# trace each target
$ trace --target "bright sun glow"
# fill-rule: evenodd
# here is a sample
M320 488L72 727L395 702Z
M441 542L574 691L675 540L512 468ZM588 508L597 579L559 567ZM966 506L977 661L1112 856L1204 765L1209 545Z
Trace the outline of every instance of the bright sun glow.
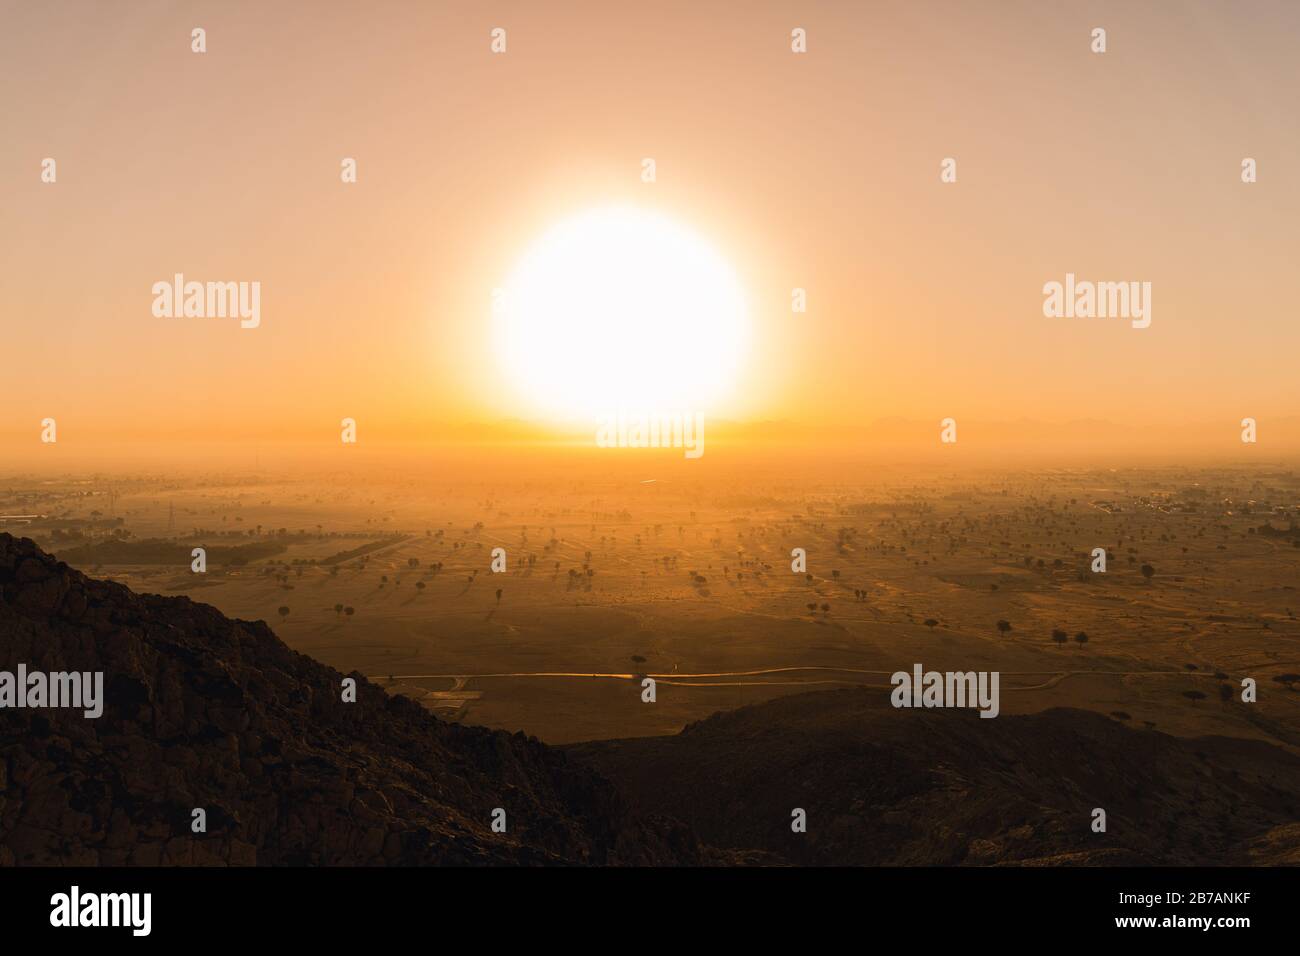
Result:
M526 400L528 411L568 419L582 419L620 411L639 413L713 412L713 403L724 397L733 384L748 345L749 329L741 287L726 262L706 240L663 216L629 207L593 210L559 223L536 241L518 265L495 305L496 349L507 374Z

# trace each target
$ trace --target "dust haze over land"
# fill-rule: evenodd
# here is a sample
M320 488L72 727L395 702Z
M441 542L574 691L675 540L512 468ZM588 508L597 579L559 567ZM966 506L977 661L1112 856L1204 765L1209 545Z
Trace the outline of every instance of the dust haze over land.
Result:
M113 579L138 593L190 597L240 621L266 621L288 646L346 674L354 672L442 720L528 734L560 746L613 782L637 817L684 820L693 834L675 850L622 850L624 859L728 859L732 862L977 863L1283 862L1295 855L1300 743L1300 623L1298 619L1300 473L1289 463L1012 468L906 465L835 455L772 454L764 449L687 462L678 450L502 449L428 454L426 468L400 457L330 473L268 468L8 475L0 479L0 510L7 527L92 577ZM1001 717L889 708L890 675L919 663L928 670L1001 672ZM743 827L710 786L707 754L726 752L732 780L753 782L802 753L787 775L802 780L799 796L753 783ZM802 846L789 843L764 812L821 791L840 824ZM1124 835L1100 845L1072 817L1106 800ZM575 838L544 853L615 853ZM292 859L295 850L266 846L236 859ZM471 859L477 850L452 840L445 859ZM207 572L191 572L192 548L206 548ZM1241 702L1243 678L1258 683L1258 703ZM669 788L646 785L656 766L676 782ZM791 572L792 548L806 550L807 572ZM868 782L898 772L897 785L877 793ZM643 703L641 679L656 679L657 701ZM1091 571L1095 547L1107 551L1106 573ZM987 797L987 814L959 795L969 790ZM1155 794L1130 807L1125 794L1134 787ZM493 549L505 549L506 571L491 571ZM1088 759L1059 763L1060 748ZM1138 838L1157 821L1162 838Z
M291 646L345 671L359 670L447 717L535 734L551 742L672 733L707 714L797 691L863 684L887 689L889 675L919 662L938 670L1001 670L1005 713L1074 705L1176 733L1222 733L1300 744L1299 699L1277 678L1300 669L1296 595L1300 477L1288 465L1135 466L1097 471L1058 466L1004 473L979 467L896 466L844 456L754 453L690 462L671 450L466 451L430 456L426 467L367 468L319 475L250 468L184 476L127 473L3 479L0 513L44 516L14 527L77 567L147 592L190 595L236 618L268 621ZM1219 690L1248 676L1267 689L1256 706L1223 705ZM654 674L662 685L656 705L642 705L633 676ZM207 573L190 572L190 550L207 548ZM1088 570L1097 547L1109 554L1106 574ZM794 547L807 552L807 574L790 571ZM505 549L506 572L490 571L492 549Z

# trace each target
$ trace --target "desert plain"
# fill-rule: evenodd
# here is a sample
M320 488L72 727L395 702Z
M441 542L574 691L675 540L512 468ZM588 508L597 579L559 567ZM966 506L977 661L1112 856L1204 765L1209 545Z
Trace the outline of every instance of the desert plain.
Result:
M1250 737L1300 751L1300 595L1300 474L1283 466L1240 465L1004 468L895 467L882 463L754 457L703 469L668 450L615 456L584 449L557 456L549 468L505 452L426 460L418 466L301 473L267 466L217 471L0 475L0 511L7 531L30 538L79 570L149 593L189 596L238 619L267 621L293 649L415 700L444 719L527 733L551 744L671 734L711 714L802 691L865 685L886 699L897 671L999 671L1004 715L1071 706L1178 736ZM655 681L654 703L642 699L645 676ZM193 549L205 549L205 570L194 571ZM1255 682L1254 702L1242 701L1247 680Z

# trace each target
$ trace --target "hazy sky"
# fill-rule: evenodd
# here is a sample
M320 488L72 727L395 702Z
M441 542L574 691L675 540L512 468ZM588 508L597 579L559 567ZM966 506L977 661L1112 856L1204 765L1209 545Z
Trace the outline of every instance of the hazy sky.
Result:
M1300 2L1041 3L480 2L328 3L0 2L0 291L3 295L0 447L13 451L35 441L41 418L56 417L62 434L153 438L334 435L344 415L377 433L416 436L431 425L528 416L529 406L504 382L491 343L491 296L539 234L571 214L611 203L636 203L673 218L709 241L736 271L750 305L752 348L736 389L713 414L837 425L886 417L1184 422L1298 415L1297 216L1300 211ZM261 327L246 330L229 320L155 318L151 285L180 271L189 279L261 282ZM1153 322L1044 318L1042 286L1070 272L1089 280L1151 282ZM358 183L340 183L341 158L357 158ZM507 28L507 53L492 55L489 32ZM807 29L808 53L790 52L792 28ZM1258 160L1258 183L1241 183L1242 158ZM807 313L791 313L791 288L807 289ZM958 182L940 183L943 158L957 158ZM1092 28L1107 29L1107 53L1089 51ZM207 53L191 53L191 28L207 30ZM641 158L657 160L657 183L641 182ZM41 183L43 158L57 160L57 184Z

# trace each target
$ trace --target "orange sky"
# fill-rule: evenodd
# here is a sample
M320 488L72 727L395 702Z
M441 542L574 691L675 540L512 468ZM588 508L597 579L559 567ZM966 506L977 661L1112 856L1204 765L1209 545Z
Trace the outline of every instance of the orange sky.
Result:
M613 202L641 204L675 218L712 242L741 278L751 309L753 352L736 391L714 414L833 427L894 417L928 422L1103 419L1121 423L1266 422L1300 414L1294 282L1300 205L1300 3L468 3L81 3L5 4L0 41L0 243L3 351L0 451L13 459L33 450L42 417L56 417L63 441L292 438L335 433L343 415L378 434L415 440L441 426L531 416L501 377L490 343L490 298L535 237L572 212ZM153 317L151 285L179 271L193 279L261 282L262 326ZM1042 285L1065 276L1153 283L1153 324L1044 318ZM339 183L341 157L358 158L359 183ZM489 53L491 27L508 29L508 53ZM791 28L808 29L808 54L790 53ZM1088 51L1092 27L1108 29L1108 53ZM957 157L958 183L939 183L939 162ZM1239 182L1244 156L1258 159L1259 183ZM808 313L790 313L793 286L808 289ZM39 182L43 157L58 160L58 184ZM208 53L189 52L193 26L207 29ZM657 159L658 182L639 181L644 156Z

